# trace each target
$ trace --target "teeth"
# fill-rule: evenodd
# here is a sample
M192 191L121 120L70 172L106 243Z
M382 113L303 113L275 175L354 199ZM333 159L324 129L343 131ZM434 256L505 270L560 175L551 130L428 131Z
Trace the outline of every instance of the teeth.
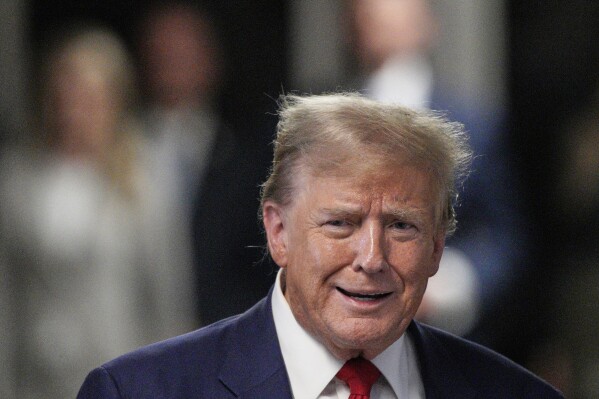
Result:
M362 301L372 301L377 299L378 298L374 297L356 296L351 296L357 300Z
M382 293L368 294L352 293L345 290L341 288L337 287L338 290L345 295L361 301L372 301L386 296L390 294L388 293Z

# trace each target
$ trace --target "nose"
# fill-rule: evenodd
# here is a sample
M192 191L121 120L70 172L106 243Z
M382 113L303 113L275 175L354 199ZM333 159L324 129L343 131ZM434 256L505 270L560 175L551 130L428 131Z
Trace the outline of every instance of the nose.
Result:
M358 231L355 243L356 246L355 251L356 255L352 267L355 271L363 270L369 273L376 273L385 270L388 266L385 253L385 244L384 229L380 224L373 221L362 225Z

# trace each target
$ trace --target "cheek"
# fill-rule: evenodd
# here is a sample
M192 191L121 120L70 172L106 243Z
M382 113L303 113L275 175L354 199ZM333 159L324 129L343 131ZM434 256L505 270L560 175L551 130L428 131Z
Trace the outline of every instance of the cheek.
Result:
M351 248L347 245L342 245L336 240L331 240L324 237L315 235L312 239L308 239L305 245L294 249L287 268L288 278L288 283L293 284L292 292L297 296L303 298L304 302L303 306L311 308L320 308L328 298L328 294L331 287L331 277L351 264L352 256Z
M329 267L334 267L350 263L353 257L354 251L349 241L332 240L324 237L321 237L314 241L314 247L321 264Z
M389 257L389 263L395 272L406 284L423 282L427 280L430 275L433 263L433 246L420 243L415 245L404 246L404 244L393 249Z
M349 242L343 242L339 240L330 239L318 234L316 234L307 240L307 244L301 254L303 267L312 269L312 274L321 276L321 278L325 278L347 265L351 263L354 253Z

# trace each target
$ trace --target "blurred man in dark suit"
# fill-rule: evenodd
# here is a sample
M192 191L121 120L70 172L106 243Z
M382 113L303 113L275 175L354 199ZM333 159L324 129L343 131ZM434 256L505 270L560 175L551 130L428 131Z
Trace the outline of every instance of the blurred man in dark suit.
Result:
M261 164L263 148L259 148L252 135L232 130L220 117L216 99L221 82L225 78L222 45L214 22L207 12L186 1L172 1L153 4L141 20L138 36L140 68L146 100L142 113L144 129L150 143L147 160L156 212L156 240L168 243L168 251L157 251L156 256L165 265L163 276L165 286L170 285L171 298L176 298L181 291L193 292L196 305L193 315L204 325L245 310L267 293L275 274L268 266L253 266L261 256L259 247L262 237L255 211L258 204L259 186L265 166Z

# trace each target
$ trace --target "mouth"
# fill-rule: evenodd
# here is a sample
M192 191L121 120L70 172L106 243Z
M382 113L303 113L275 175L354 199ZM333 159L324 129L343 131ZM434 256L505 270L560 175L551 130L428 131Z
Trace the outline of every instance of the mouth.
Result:
M391 295L391 292L373 293L367 293L351 292L338 287L335 288L342 294L355 300L362 301L373 301L381 299Z

